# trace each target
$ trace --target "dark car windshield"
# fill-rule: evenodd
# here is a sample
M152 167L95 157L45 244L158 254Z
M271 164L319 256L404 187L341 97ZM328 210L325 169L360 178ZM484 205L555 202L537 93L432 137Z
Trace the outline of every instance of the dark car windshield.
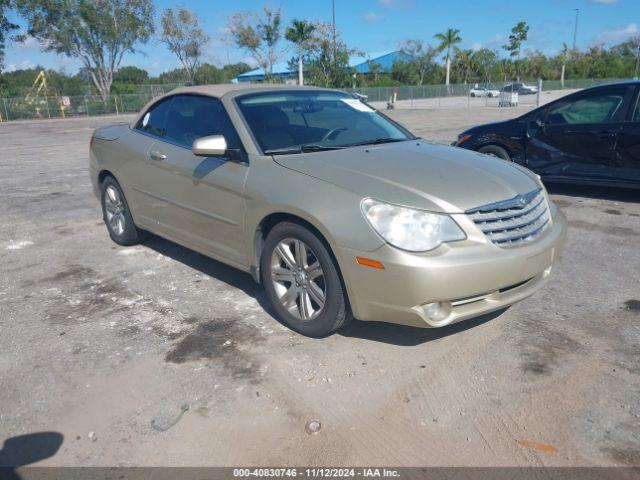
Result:
M283 154L327 150L367 144L401 141L415 138L407 131L359 100L340 92L303 90L301 91L282 91L243 95L237 99L238 106L262 151L268 154Z

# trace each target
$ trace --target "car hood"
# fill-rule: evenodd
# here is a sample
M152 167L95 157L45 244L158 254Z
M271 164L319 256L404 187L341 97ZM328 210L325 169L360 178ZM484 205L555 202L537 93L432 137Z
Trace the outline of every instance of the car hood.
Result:
M496 127L500 127L508 124L514 122L511 118L510 120L501 121L497 122L492 122L484 124L477 125L470 128L461 133L462 134L477 132L481 132L488 129L491 130L495 130Z
M435 144L422 140L410 141L329 151L280 156L274 156L275 161L285 167L312 176L362 195L391 203L432 211L451 213L460 213L472 208L507 199L529 192L540 187L534 174L515 164L464 149Z

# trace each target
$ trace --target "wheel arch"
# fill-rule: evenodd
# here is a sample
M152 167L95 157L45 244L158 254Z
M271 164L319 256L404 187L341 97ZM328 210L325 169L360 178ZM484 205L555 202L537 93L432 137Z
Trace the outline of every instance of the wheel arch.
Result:
M98 174L98 183L101 184L108 177L112 177L115 181L119 183L114 173L107 169L101 169Z
M476 146L474 150L478 152L483 148L493 146L503 149L509 156L513 162L514 156L514 152L508 146L503 143L496 140L492 140L487 142L486 142Z
M317 236L327 249L335 263L341 277L343 277L333 249L330 237L316 219L311 220L295 213L284 211L277 211L266 214L255 227L251 261L252 260L251 274L259 284L260 280L259 266L265 239L271 230L278 224L286 221L298 224L308 229Z

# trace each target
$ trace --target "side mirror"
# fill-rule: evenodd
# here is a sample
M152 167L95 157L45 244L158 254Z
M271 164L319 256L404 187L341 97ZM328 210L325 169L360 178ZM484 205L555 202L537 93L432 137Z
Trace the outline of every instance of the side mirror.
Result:
M227 143L223 135L213 135L212 136L202 137L195 140L192 145L191 149L194 155L207 157L224 156L227 151Z

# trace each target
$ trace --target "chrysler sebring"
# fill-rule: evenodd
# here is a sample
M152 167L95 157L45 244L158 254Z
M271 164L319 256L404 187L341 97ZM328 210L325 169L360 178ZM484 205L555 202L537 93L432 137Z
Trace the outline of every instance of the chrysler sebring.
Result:
M149 231L249 273L263 285L275 316L291 328L309 336L324 336L337 330L352 318L425 327L439 327L502 308L533 294L545 283L562 248L567 224L536 175L515 163L496 160L486 155L422 140L359 99L339 91L307 87L238 85L183 87L149 103L131 124L116 124L95 130L90 146L90 175L110 237L121 246L139 243Z

